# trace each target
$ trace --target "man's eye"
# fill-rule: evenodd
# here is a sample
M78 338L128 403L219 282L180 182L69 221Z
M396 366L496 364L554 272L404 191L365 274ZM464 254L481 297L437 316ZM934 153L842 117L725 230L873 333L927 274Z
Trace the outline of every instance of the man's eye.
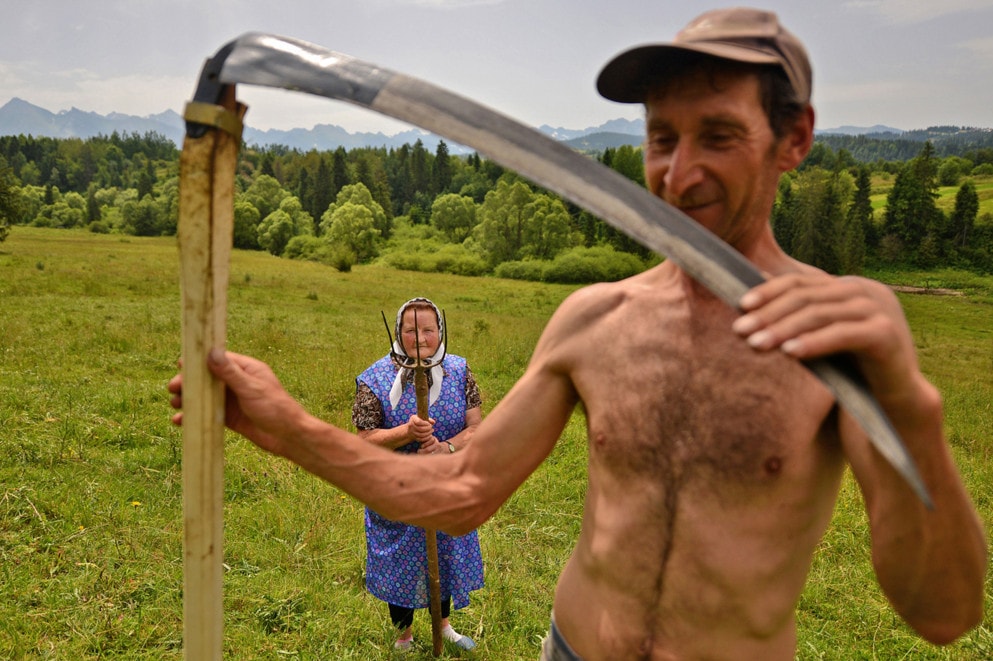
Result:
M719 133L712 133L705 136L705 141L707 144L719 146L729 143L733 138L732 134L721 132Z
M674 136L662 134L648 136L647 144L648 148L654 151L671 151L675 145L676 139Z

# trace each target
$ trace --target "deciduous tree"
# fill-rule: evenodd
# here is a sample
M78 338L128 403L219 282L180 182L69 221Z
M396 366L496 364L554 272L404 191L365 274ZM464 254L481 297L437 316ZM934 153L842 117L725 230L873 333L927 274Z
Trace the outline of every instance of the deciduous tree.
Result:
M322 235L328 232L333 221L333 214L340 207L346 204L353 204L367 208L374 227L378 232L377 236L388 234L391 227L390 219L380 204L374 200L370 191L363 183L345 185L338 194L335 201L322 216L319 228L319 234Z
M17 188L17 181L12 169L6 165L6 160L0 157L0 243L8 237L9 228L20 215L20 198Z
M321 224L327 226L326 237L331 246L346 248L356 255L358 261L365 261L376 256L377 252L376 246L380 233L375 227L374 215L368 206L351 202L333 205L333 210L329 210Z
M453 243L462 243L469 235L476 224L477 208L471 197L448 193L437 197L432 205L430 224L440 231Z

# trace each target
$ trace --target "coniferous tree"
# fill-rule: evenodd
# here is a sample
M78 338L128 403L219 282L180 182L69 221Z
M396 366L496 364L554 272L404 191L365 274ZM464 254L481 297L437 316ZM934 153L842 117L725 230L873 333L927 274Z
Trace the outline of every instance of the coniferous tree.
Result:
M936 170L933 144L926 142L919 155L907 163L900 171L888 196L883 228L884 235L894 236L902 248L901 258L917 258L922 248L927 249L929 261L933 256L935 248L933 237L924 243L925 237L941 223L938 217L943 215L937 208L935 201L937 197Z
M960 187L956 195L955 204L951 217L949 227L953 244L957 248L962 249L969 245L979 208L979 199L975 185L971 180L967 180Z
M415 143L411 151L409 164L410 166L410 180L413 193L426 193L430 195L434 192L432 190L431 173L427 150L425 149L422 141L419 138Z
M433 190L438 195L447 193L453 177L452 167L448 147L442 139L438 145L435 154L433 176Z
M299 174L296 194L302 205L304 210L314 217L314 194L313 185L311 182L309 172L306 167L302 167Z
M607 147L602 154L599 159L602 164L608 167L612 167L615 150L611 147Z
M612 157L610 167L627 178L642 186L645 186L644 171L644 161L642 149L626 145L622 145L616 149Z
M841 195L839 189L838 173L834 172L826 182L821 199L821 203L816 207L813 220L814 238L814 257L811 264L831 274L841 274L841 261L839 253L839 239L843 216Z
M867 251L874 251L879 245L879 232L874 220L874 212L871 200L871 178L869 168L861 165L856 171L855 182L855 190L852 201L847 213L850 222L857 222L861 225Z
M796 230L797 214L796 202L794 198L792 184L793 180L791 176L787 175L780 178L778 199L773 207L771 221L773 233L778 244L787 254L794 255L794 238Z
M86 214L87 222L96 222L100 220L101 216L100 207L96 199L96 185L92 185L88 188L87 195L87 201Z
M388 174L394 207L394 215L406 214L414 199L414 188L412 180L410 163L411 157L411 149L407 143L392 152L391 165Z
M839 274L845 274L858 275L862 273L865 264L866 252L865 225L857 215L847 213L842 221L840 249L838 253L839 261Z
M267 151L262 158L260 170L260 174L276 177L273 163L273 156L271 151Z
M795 181L795 209L791 255L801 261L835 274L840 271L839 248L839 235L843 214L842 201L843 195L840 173L827 171L820 167L811 167L800 172Z
M347 153L343 147L338 147L333 154L332 159L331 174L330 181L331 185L327 201L327 205L322 209L321 214L325 211L327 207L336 197L342 188L352 183L348 168L348 164Z
M301 196L301 201L315 219L315 222L319 220L326 209L333 199L333 187L332 170L328 163L328 159L324 155L320 155L317 166L311 182L309 199L305 201Z

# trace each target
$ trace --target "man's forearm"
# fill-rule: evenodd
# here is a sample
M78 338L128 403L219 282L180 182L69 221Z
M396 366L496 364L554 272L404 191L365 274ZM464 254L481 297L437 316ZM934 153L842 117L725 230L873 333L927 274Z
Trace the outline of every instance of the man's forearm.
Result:
M445 452L439 457L397 454L381 446L367 442L358 436L329 424L306 413L295 424L292 432L282 445L281 455L318 477L340 488L387 518L415 525L445 530L463 530L473 518L476 499L469 489L453 478L459 473L461 453L450 458Z
M924 508L887 462L877 457L869 482L876 482L872 488L865 489L873 539L873 560L881 586L900 615L925 638L938 644L950 642L981 621L986 565L986 540L981 522L956 468L942 431L942 407L938 391L928 383L913 408L893 417L918 465L934 501L934 510Z

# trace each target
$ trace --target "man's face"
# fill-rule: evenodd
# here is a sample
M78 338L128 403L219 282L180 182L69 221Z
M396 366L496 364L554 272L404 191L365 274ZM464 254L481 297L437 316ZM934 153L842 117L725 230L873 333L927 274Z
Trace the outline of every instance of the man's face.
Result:
M440 339L439 328L436 316L433 310L429 308L419 308L411 307L404 311L401 322L401 337L402 345L407 355L412 358L418 357L418 341L420 350L419 356L423 360L429 359L438 349L440 345ZM415 323L415 311L416 313L416 326Z
M768 222L783 161L777 151L779 146L761 104L759 80L755 75L712 75L700 73L671 83L665 91L650 95L646 102L645 177L650 191L683 211L729 243L744 250Z

